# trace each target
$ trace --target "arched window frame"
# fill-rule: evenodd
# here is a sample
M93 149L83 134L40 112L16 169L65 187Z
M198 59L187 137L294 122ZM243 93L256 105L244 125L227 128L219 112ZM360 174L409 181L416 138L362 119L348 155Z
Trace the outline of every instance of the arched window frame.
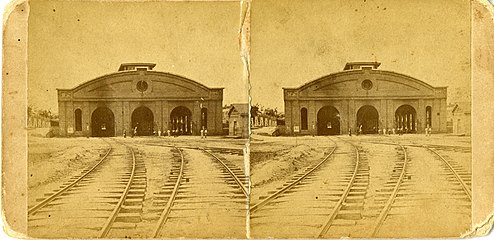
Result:
M201 130L203 126L204 129L207 129L207 118L208 112L207 108L203 108L205 107L201 108Z
M301 108L300 112L301 114L300 113L301 119L301 130L308 130L308 113L307 108L303 107L305 108Z
M426 127L432 127L432 108L431 106L427 106L426 109Z
M78 108L74 111L74 121L75 131L82 131L82 110Z

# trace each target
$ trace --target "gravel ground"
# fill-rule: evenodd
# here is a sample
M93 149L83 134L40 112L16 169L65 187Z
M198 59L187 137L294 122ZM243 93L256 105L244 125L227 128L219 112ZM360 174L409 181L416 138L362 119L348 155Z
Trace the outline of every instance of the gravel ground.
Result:
M259 136L253 135L250 147L250 162L251 184L251 205L255 204L259 201L259 197L264 195L282 185L287 180L301 172L306 168L320 162L332 149L335 144L326 137L319 136L317 137L306 136L302 137L279 137Z
M272 137L261 130L252 135L250 145L250 162L246 162L243 154L246 143L246 139L234 139L218 137L209 137L205 139L196 136L116 138L114 139L134 146L140 158L144 159L147 171L147 186L143 210L152 206L154 196L167 180L172 164L166 160L172 158L170 145L185 148L190 155L201 155L196 149L208 149L213 153L251 176L251 206L259 202L259 198L280 187L286 182L309 167L319 162L334 148L335 144L326 136ZM438 158L421 146L426 146L436 151L461 172L471 173L471 142L470 137L455 136L440 134L429 136L416 134L412 135L391 135L337 136L341 140L346 140L356 144L369 163L369 182L362 214L369 221L376 218L376 197L390 178L397 159L402 156L400 147L376 143L397 143L405 145L410 151L410 156L414 159L410 166L410 174L415 176L410 184L424 196L429 196L431 191L447 194L454 186L450 186L439 178L445 171ZM105 154L109 146L102 138L44 138L42 133L34 132L28 137L28 205L33 206L37 199L46 198L45 194L51 192L74 176L78 175L83 169L93 165ZM422 219L430 219L429 228L441 229L437 235L457 236L467 228L469 202L463 203L464 199L453 199L445 204L435 201L430 206L421 198L415 204L427 206L419 209L407 206L393 211L389 221L383 227L381 236L390 236L396 228L407 229L406 233L415 235L399 235L403 237L418 235L428 237L433 235L422 234L428 223ZM156 217L154 213L143 211L143 224L138 229L145 229L134 237L145 237ZM353 232L358 235L371 225L365 221L356 222L361 227ZM213 170L193 160L197 172ZM434 190L433 185L444 185L444 189ZM402 220L398 217L404 214L411 217ZM211 231L203 236L215 236ZM350 236L345 229L342 236ZM451 214L445 212L452 209ZM403 201L397 204L404 205Z
M73 176L78 175L84 168L95 165L96 161L101 159L100 154L105 154L110 146L101 139L75 138L46 138L32 135L28 137L28 206L33 206L36 202L36 198L44 198L44 193L58 188L61 184L66 182Z
M359 146L363 155L368 159L369 167L369 183L362 212L362 219L355 222L353 226L331 228L326 237L341 237L345 236L358 237L369 236L369 232L383 205L382 199L377 199L392 176L393 171L399 171L397 160L404 157L400 146L379 144L380 143L397 143L405 145L407 149L411 149L409 155L411 160L408 173L413 181L407 183L400 193L400 199L390 213L378 236L387 237L395 236L406 237L416 237L459 236L469 227L470 211L470 202L465 200L465 196L454 183L454 179L444 177L449 171L437 156L422 146L426 146L436 151L448 161L454 163L454 167L462 172L471 173L471 154L470 137L439 134L428 136L416 134L412 135L390 135L338 136L338 139L350 141ZM251 206L259 201L257 197L262 196L287 182L303 168L321 160L326 150L332 148L326 137L319 136L287 137L271 137L261 134L252 136L251 149L251 179L253 188L251 198ZM265 237L279 234L277 230L271 228L272 233L260 226L256 226L261 232L253 232L254 236ZM402 195L406 196L410 190L416 196L416 200L407 201ZM309 235L294 233L286 237L303 237ZM294 205L286 213L293 212ZM449 201L448 194L453 196ZM464 178L469 179L468 175Z

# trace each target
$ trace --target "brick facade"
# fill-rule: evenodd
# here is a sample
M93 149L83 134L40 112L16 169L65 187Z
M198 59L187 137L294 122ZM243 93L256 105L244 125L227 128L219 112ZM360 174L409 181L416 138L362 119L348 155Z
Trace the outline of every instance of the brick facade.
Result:
M183 77L168 73L152 71L154 64L122 64L118 72L105 75L84 83L72 89L58 89L58 97L60 130L61 136L93 136L95 128L105 128L105 131L112 131L114 135L121 136L125 132L129 135L133 130L131 115L137 108L144 107L152 111L153 130L165 132L172 129L171 114L176 107L186 107L190 112L190 134L199 135L203 116L207 116L207 129L209 135L219 135L222 131L222 108L223 88L209 88L192 80ZM113 129L106 129L106 126L92 126L98 116L93 116L96 109L109 109L113 115L113 124L108 125ZM82 110L82 130L77 132L76 127L75 111L78 109ZM201 114L201 108L206 108L207 114Z
M434 132L446 132L446 103L447 87L434 87L424 82L409 76L389 71L377 70L379 63L363 63L347 64L344 71L331 74L307 83L298 88L284 88L285 120L288 131L292 133L298 129L300 134L322 134L318 128L322 123L318 119L318 114L323 107L330 106L336 109L334 117L339 119L339 130L336 134L347 134L350 128L354 133L359 127L358 111L364 107L377 111L376 131L380 129L396 129L402 126L410 128L410 132L423 133L428 124ZM300 129L303 115L301 116L302 108L307 109L307 129ZM413 109L414 114L401 114L404 108ZM428 118L426 109L430 109ZM328 128L333 127L328 122Z

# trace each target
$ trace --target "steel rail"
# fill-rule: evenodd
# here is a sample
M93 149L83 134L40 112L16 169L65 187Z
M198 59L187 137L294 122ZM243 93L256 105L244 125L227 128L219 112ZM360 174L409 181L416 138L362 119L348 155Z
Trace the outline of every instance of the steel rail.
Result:
M447 165L451 172L453 172L454 175L458 181L461 185L465 193L468 197L470 201L472 200L471 193L470 189L467 186L463 180L456 171L447 160L434 150L424 145L423 147L434 153L436 155Z
M185 165L184 157L183 153L181 149L175 147L180 153L181 159L181 163L179 175L176 181L174 188L170 197L162 213L154 231L153 238L157 238L163 226L166 221L169 214L171 210L171 208L178 192L179 187L183 176L184 165Z
M43 201L32 207L28 210L28 215L31 215L37 212L37 211L45 206L66 191L71 188L78 183L85 177L99 166L107 157L113 149L113 148L109 143L104 140L102 140L110 146L109 150L106 153L93 167L74 181L68 185L56 192L51 195L47 198L43 200Z
M357 147L352 143L348 142L349 143L355 148L356 154L356 162L352 177L346 188L344 193L334 208L328 220L327 220L318 236L318 238L322 238L327 232L331 226L332 223L343 205L343 203L346 199L355 181L358 171L358 169L360 165L360 154Z
M383 144L392 145L396 145L400 146L404 153L404 161L401 173L397 183L396 184L392 193L392 194L386 203L384 208L381 212L376 222L373 227L373 231L371 237L374 238L380 229L386 217L390 210L400 186L403 181L406 172L406 168L408 161L407 153L405 148L402 145L398 144L384 143L380 143Z
M447 160L434 150L430 147L426 145L422 145L410 144L406 145L406 144L403 146L419 147L428 149L430 151L439 157L448 167L458 181L461 185L465 193L471 201L472 199L471 195L471 191L463 180L456 171ZM391 145L395 145L397 144L387 143L383 143L370 141L366 141L370 143L385 144Z
M246 197L249 195L247 190L243 184L228 166L220 159L217 156L210 152L205 150L202 151L206 152L218 161L228 172L231 176L236 182L243 192Z
M110 230L115 220L125 201L133 181L135 175L136 163L135 155L134 150L130 147L126 145L124 145L128 148L129 148L132 154L132 168L131 175L124 191L110 217L106 221L104 226L100 232L99 237L102 238L106 237Z
M336 149L336 144L335 146L329 154L320 162L306 173L294 181L271 195L263 200L252 207L250 209L250 214L258 210L277 197L284 192L296 185L310 174L316 170L317 169L330 158ZM330 138L330 140L334 142L335 141Z

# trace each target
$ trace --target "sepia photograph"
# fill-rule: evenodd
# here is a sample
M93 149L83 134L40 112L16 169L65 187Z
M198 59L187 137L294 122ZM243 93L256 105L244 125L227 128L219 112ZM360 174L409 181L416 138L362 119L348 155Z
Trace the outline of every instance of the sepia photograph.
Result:
M28 63L28 236L39 238L173 238L177 237L200 238L246 238L248 204L247 199L248 177L245 170L244 149L248 135L248 90L245 83L238 36L240 25L240 8L237 2L116 2L30 1Z
M471 187L472 169L471 164L470 5L469 1L316 1L267 1L252 3L251 60L252 133L250 144L250 170L251 174L250 221L251 235L256 238L329 238L352 237L360 238L403 237L427 238L432 237L459 237L471 229Z
M391 0L97 0L17 0L6 5L3 19L2 104L2 185L1 203L5 235L12 238L59 239L202 239L467 238L487 235L494 224L494 136L492 95L494 91L494 7L486 0L395 1Z

